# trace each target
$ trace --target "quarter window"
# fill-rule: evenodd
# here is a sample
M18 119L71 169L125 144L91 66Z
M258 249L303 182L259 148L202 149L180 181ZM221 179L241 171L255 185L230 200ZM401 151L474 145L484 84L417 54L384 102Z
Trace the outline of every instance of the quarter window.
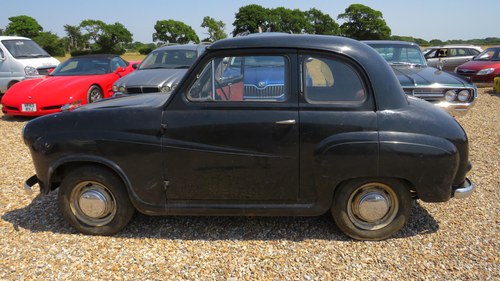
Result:
M237 57L228 57L216 58L210 61L200 73L197 79L188 91L187 96L188 100L201 102L206 101L237 102L254 101L261 102L265 101L270 102L281 102L287 99L287 89L286 72L288 68L288 60L283 56L239 56Z
M361 79L356 70L346 63L341 61L318 57L306 57L303 63L305 70L305 75L304 79L306 100L310 103L339 103L358 104L363 102L366 98L366 91Z

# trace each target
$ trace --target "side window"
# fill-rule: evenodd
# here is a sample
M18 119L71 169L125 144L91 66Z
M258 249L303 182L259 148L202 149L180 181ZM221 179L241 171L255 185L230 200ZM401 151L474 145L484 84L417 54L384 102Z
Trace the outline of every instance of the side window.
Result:
M111 61L111 72L114 72L117 68L122 67L127 67L126 63L122 60L118 58L113 58Z
M356 70L348 64L344 62L322 57L305 57L303 62L304 68L304 86L305 97L308 102L313 104L318 103L360 104L366 100L366 91L361 79Z
M287 97L286 80L286 74L288 67L288 61L286 57L282 56L249 56L227 57L216 58L210 61L198 75L197 79L188 91L187 96L188 100L200 102L207 101L234 102L246 102L250 101L265 102L281 102L285 101Z

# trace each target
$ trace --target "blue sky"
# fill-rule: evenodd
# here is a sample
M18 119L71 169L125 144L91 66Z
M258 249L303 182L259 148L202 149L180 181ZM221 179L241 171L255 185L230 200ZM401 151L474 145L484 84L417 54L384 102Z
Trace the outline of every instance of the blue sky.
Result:
M200 27L203 17L208 16L226 23L226 31L229 35L233 29L234 16L240 7L251 4L255 4L268 8L283 7L305 11L311 8L316 8L329 15L338 23L337 16L353 3L360 3L382 12L386 22L391 29L393 35L400 35L411 36L427 40L436 39L444 40L457 39L468 39L492 37L500 37L500 0L479 0L475 1L465 0L368 0L348 1L340 0L274 1L214 0L206 1L184 0L179 1L153 0L120 0L96 0L74 1L51 0L47 1L33 0L3 0L0 9L0 28L4 29L9 22L8 18L12 16L25 15L35 18L45 31L51 31L61 37L66 35L63 28L64 24L77 25L83 20L88 19L101 20L109 24L120 22L133 34L134 40L148 43L152 41L152 35L156 21L171 19L181 21L193 28L201 39L206 37L206 30Z

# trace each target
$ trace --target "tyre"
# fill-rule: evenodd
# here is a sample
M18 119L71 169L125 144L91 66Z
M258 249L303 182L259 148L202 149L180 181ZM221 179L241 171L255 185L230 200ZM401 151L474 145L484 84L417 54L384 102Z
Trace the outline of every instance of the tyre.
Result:
M134 214L135 210L129 199L126 189L121 179L114 173L104 168L93 166L83 166L72 171L64 178L58 192L58 199L59 207L65 219L78 231L84 234L97 235L114 235L126 226Z
M92 103L97 101L103 98L103 93L100 87L96 85L92 85L89 89L87 95L87 101L88 103Z
M408 188L398 180L386 179L363 179L361 180L352 180L344 183L336 190L331 211L337 226L347 235L355 239L362 240L380 240L388 238L401 229L407 222L411 212L412 200L411 194Z

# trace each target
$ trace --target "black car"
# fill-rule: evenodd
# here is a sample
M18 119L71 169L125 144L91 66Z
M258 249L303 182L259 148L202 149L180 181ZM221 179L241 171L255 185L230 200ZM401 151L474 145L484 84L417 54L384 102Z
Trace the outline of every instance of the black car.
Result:
M417 44L409 42L385 40L378 40L374 41L363 41L367 44L374 48L392 67L400 83L406 94L426 100L456 116L464 115L468 110L474 106L477 98L477 87L460 76L428 66L420 48Z
M212 44L190 69L173 92L165 94L147 94L99 102L68 112L54 114L29 121L23 131L23 138L31 153L37 174L24 184L28 191L37 182L43 195L57 188L60 209L70 224L82 233L97 235L113 235L126 226L135 211L152 215L316 216L330 211L340 229L352 238L372 240L387 238L404 226L411 212L412 201L418 198L427 202L441 202L470 195L475 186L465 177L470 168L467 134L452 116L425 101L406 96L391 68L378 53L367 45L351 39L329 36L272 34L225 39ZM244 79L251 60L251 79ZM261 64L263 71L254 69Z

